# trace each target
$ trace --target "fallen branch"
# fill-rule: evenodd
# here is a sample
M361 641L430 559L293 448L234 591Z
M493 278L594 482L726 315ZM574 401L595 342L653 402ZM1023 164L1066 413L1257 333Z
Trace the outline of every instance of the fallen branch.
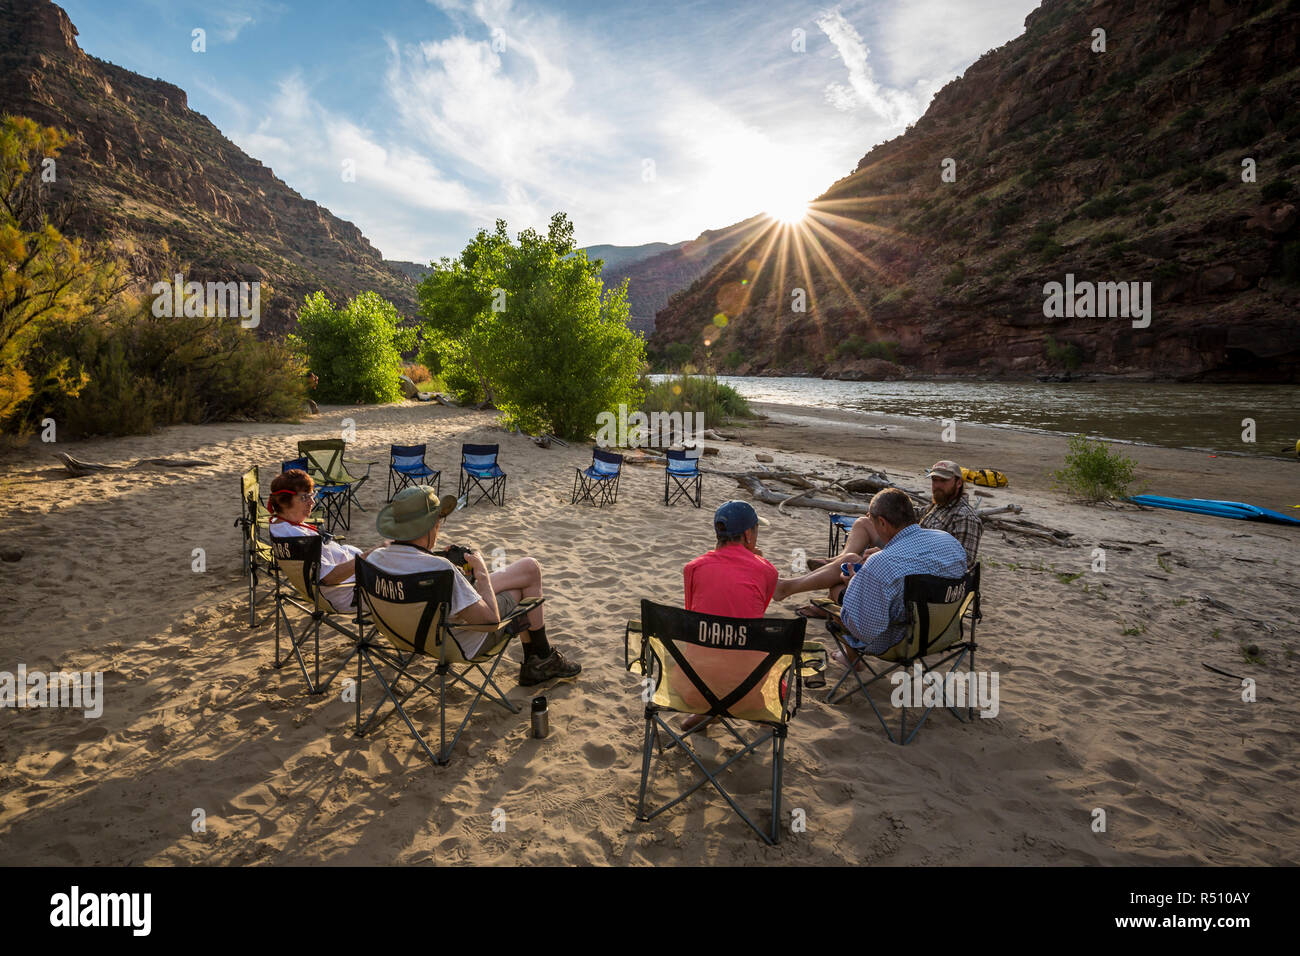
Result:
M1005 513L1018 514L1022 514L1023 508L1019 505L1011 504L996 508L976 511L977 515L983 520Z
M734 478L741 484L747 487L755 499L778 506L792 500L767 488L759 478L749 475L738 475L722 472L712 472ZM864 503L837 501L821 498L803 497L797 496L799 506L817 508L828 511L846 514L868 514L868 505Z
M215 463L204 460L175 458L161 458L141 459L129 466L114 465L78 460L65 453L56 453L55 457L59 459L67 470L75 477L82 477L104 471L132 470L147 466L168 468L199 467L211 466Z

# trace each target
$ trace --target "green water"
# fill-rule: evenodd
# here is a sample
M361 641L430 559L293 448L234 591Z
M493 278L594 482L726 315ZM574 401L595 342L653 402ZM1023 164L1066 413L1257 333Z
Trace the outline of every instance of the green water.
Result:
M854 382L845 382L806 378L776 378L721 376L718 380L733 386L750 401L818 407L832 407L865 414L908 415L1064 434L1082 433L1104 439L1250 455L1293 455L1300 436L1300 386L1202 385L1131 383ZM1255 443L1243 442L1244 418L1255 422Z

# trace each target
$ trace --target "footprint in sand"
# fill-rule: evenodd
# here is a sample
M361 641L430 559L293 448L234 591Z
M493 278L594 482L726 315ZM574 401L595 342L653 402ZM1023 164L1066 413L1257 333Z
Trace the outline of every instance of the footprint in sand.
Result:
M615 748L611 745L605 744L599 744L592 742L584 745L582 749L589 765L595 769L605 769L614 763L616 756Z

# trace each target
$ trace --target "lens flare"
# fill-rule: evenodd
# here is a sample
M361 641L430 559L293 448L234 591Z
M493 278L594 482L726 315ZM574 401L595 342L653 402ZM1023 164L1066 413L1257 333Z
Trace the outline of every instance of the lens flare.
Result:
M767 210L768 216L780 223L789 226L797 224L806 219L809 211L809 202L801 200L788 200L771 205Z

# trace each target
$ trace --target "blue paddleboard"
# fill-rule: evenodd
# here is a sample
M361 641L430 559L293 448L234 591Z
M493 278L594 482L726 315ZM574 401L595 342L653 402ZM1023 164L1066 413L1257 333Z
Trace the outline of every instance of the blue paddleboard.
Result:
M1151 495L1139 495L1126 499L1132 502L1147 506L1242 520L1252 520L1300 526L1300 519L1245 503L1240 502L1206 499L1184 499Z

